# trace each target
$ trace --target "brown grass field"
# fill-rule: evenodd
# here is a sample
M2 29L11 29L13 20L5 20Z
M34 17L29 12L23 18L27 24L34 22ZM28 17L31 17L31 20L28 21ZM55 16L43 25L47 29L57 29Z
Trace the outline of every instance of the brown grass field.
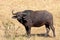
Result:
M60 0L0 0L0 40L60 40ZM53 37L51 29L49 35L52 37L45 37L40 34L42 34L46 32L46 30L44 26L37 28L32 27L31 34L33 35L29 38L28 38L25 36L26 32L24 26L15 19L12 19L12 10L14 10L16 12L25 10L29 9L30 10L47 10L52 13L54 20L54 26L56 30L55 29L56 33L56 37ZM39 34L41 35L38 35Z

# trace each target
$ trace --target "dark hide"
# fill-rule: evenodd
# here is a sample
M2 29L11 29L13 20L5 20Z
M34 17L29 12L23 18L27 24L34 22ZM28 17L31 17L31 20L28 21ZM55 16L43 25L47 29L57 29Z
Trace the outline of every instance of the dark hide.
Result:
M37 11L29 10L25 10L25 11L14 13L16 14L12 17L15 18L13 17L17 18L18 21L24 25L28 36L30 35L31 29L32 26L36 27L40 27L44 25L45 25L46 29L46 37L48 34L50 29L52 29L54 38L55 36L55 29L53 25L53 17L51 13L45 10Z

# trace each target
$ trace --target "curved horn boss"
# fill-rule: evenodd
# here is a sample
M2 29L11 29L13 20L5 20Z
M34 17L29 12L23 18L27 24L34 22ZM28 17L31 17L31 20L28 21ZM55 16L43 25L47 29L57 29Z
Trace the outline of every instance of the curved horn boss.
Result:
M15 15L16 15L13 11L15 10L12 10L12 14Z

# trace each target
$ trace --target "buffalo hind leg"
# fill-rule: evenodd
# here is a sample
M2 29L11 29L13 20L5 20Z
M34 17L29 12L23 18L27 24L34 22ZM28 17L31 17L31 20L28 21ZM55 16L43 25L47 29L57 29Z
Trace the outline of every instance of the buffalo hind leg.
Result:
M46 28L46 32L45 36L47 37L49 34L50 29L49 24L45 24Z
M31 27L26 26L25 29L26 29L27 37L30 37Z
M55 29L53 25L51 23L50 27L52 30L54 38L55 36Z

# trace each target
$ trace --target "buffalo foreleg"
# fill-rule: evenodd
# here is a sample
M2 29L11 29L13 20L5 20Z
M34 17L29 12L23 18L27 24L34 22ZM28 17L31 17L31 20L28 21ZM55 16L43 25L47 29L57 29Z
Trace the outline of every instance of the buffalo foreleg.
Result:
M25 27L27 35L29 37L30 37L31 27L27 26Z

